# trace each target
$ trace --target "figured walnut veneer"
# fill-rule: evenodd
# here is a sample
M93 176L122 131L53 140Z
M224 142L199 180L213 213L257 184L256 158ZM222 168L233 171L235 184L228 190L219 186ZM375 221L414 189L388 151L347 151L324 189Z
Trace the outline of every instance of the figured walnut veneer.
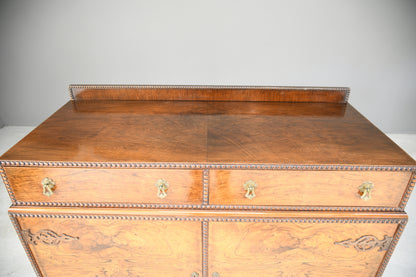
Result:
M416 162L403 151L348 103L349 88L294 87L100 85L70 85L71 100L3 155L0 159L0 173L12 201L9 214L37 276L167 276L222 277L239 276L381 276L408 219L404 209L416 181ZM372 182L371 197L365 202L359 187L366 182ZM159 197L157 182L168 182L166 197ZM56 185L44 194L42 182L47 176ZM247 198L245 183L250 183L254 189Z

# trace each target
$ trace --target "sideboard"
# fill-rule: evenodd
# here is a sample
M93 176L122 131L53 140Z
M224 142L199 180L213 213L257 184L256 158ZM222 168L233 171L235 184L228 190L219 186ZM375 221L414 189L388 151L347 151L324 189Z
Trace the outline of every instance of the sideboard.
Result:
M405 206L416 180L416 162L348 103L349 88L332 87L181 86L127 85L70 85L69 90L72 99L3 155L0 159L0 172L12 201L9 214L37 276L119 276L150 277L154 276L229 277L277 276L381 276L407 221Z

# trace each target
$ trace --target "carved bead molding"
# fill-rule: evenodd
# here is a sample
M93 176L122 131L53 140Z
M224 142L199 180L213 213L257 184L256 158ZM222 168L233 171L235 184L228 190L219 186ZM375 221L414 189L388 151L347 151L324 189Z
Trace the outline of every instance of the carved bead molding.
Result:
M354 241L351 239L346 240L338 242L333 243L337 245L342 245L347 248L351 246L353 246L356 250L360 252L363 251L367 251L377 247L379 247L378 251L384 251L388 250L393 238L385 235L383 240L378 240L376 236L370 235L366 235L359 238Z
M178 163L121 163L99 162L80 162L58 161L28 161L6 160L4 161L0 161L1 166L14 166L47 167L74 167L97 168L170 168L193 169L232 169L275 170L342 170L365 171L411 171L416 170L416 166L401 166L353 165L324 165L290 164L227 164L225 160L224 163L212 164L196 163L192 162Z
M57 245L61 243L62 242L68 242L79 239L79 237L73 237L69 235L65 234L58 234L55 232L51 230L41 230L35 233L32 233L29 228L28 230L22 230L22 234L26 242L30 243L31 244L36 245L40 242L41 242L46 245Z

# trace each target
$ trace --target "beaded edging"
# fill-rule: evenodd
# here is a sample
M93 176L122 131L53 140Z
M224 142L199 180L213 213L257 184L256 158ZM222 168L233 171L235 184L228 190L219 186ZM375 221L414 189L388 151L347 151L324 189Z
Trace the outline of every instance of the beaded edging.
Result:
M202 220L202 249L202 276L204 277L208 277L208 245L209 227L208 222L204 220L203 222Z
M17 233L22 245L31 264L35 272L36 276L40 277L42 276L40 272L40 270L28 245L25 239L23 238L20 226L14 214L9 212L9 216L12 223Z
M406 189L403 197L400 203L400 206L399 206L401 210L404 210L407 203L410 197L411 193L414 188L416 181L416 171L413 171L413 172L408 185Z
M197 163L122 163L100 162L75 162L53 161L26 161L2 160L0 164L4 166L35 167L75 167L98 168L171 168L194 169L239 169L274 170L344 170L367 171L371 170L380 171L409 171L416 170L416 166L388 166L366 165L318 165L296 164L233 164Z
M380 277L382 276L389 261L398 242L401 236L405 226L406 226L407 220L404 221L400 223L388 250L384 257L382 262L376 275L376 277Z
M99 203L83 202L39 202L17 201L13 205L22 206L41 206L64 207L75 207L110 208L136 208L159 209L205 209L240 210L253 210L276 211L353 211L362 212L366 211L379 212L398 212L403 210L401 208L393 207L379 207L357 206L276 206L248 205L204 205L172 204L153 204L131 203L109 203L103 202Z
M365 219L357 218L297 218L286 217L276 218L277 217L264 218L246 217L248 218L228 217L193 216L186 217L178 216L134 216L112 215L103 215L57 214L42 214L24 213L8 212L12 215L16 217L43 218L53 218L76 219L98 219L121 220L148 220L153 221L157 220L168 221L191 221L224 222L254 222L277 223L372 223L393 224L407 222L407 219L399 218L369 218Z
M208 205L209 197L209 170L205 169L203 171L203 200L202 204L204 205Z
M16 204L16 198L14 194L10 184L9 182L3 166L1 162L0 164L0 174L7 191L12 202L12 204Z
M164 89L168 88L173 89L267 89L283 89L292 90L329 90L350 91L350 87L327 87L305 86L265 86L245 85L241 86L235 85L153 85L149 84L137 85L107 84L109 85L97 84L70 84L69 87L70 89L74 88L81 89L142 89Z

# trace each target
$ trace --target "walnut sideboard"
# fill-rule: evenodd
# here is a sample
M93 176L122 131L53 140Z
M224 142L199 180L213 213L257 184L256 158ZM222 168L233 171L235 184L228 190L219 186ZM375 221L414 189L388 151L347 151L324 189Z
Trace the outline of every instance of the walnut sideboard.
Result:
M303 276L381 276L408 219L404 209L415 182L416 162L396 145L348 103L349 88L293 87L169 86L123 85L70 85L72 99L1 157L1 175L12 201L9 214L37 276L119 276L150 277L154 276L203 277Z

